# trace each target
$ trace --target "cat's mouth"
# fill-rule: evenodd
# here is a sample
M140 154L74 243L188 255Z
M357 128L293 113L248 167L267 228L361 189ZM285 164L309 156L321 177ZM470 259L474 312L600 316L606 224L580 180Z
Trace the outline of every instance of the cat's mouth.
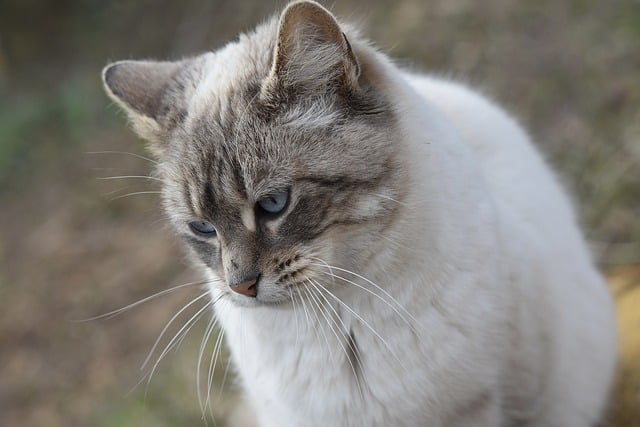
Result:
M270 306L280 306L291 303L295 303L295 299L305 294L305 290L313 281L308 277L309 271L307 265L293 272L288 273L286 278L289 281L284 281L282 276L275 280L263 279L258 281L252 285L252 292L248 293L229 292L228 295L235 304L245 307ZM295 277L297 279L291 280Z

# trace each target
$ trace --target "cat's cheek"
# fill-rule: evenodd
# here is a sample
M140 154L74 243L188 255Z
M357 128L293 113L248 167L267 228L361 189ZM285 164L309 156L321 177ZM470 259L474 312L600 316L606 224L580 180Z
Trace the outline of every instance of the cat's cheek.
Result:
M192 253L207 269L217 273L221 265L221 253L220 246L214 242L206 242L191 236L183 236L188 244L188 248Z
M352 227L338 226L327 230L321 237L321 245L323 256L317 256L329 264L342 267L354 271L360 271L363 269L369 254L379 248L377 241L377 228L371 229L365 226Z

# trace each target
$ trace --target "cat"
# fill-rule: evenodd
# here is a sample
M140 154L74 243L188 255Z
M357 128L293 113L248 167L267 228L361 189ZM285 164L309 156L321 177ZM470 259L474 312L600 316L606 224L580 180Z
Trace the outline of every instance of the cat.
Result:
M108 65L102 72L107 94L127 112L133 127L158 159L164 209L196 261L211 280L209 290L216 315L223 328L237 374L260 426L547 426L566 427L595 426L603 418L616 360L616 335L611 297L590 256L567 197L521 127L495 104L461 84L402 71L348 25L340 23L328 10L313 1L291 2L280 15L216 51L174 62L122 61Z

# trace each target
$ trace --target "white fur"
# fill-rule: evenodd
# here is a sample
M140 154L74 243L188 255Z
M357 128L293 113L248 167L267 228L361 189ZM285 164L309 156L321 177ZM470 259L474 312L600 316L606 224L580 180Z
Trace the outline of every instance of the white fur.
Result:
M256 225L254 212L252 206L246 206L241 211L241 219L244 225L249 231L254 232L256 231Z
M341 320L332 329L316 307L317 320L311 307L240 307L224 299L215 306L241 379L261 426L491 426L510 425L572 427L593 426L602 415L616 359L616 344L611 298L588 253L567 198L522 129L508 115L486 99L458 84L402 73L380 56L376 57L387 84L386 91L400 111L402 134L398 136L399 149L409 172L409 192L400 216L383 236L390 242L365 271L358 273L383 287L410 315L355 287L335 291L337 296L368 324L330 297L316 304L331 305ZM353 329L360 352L364 391L359 391L346 364L335 362L345 355L334 334ZM357 283L381 295L366 280Z

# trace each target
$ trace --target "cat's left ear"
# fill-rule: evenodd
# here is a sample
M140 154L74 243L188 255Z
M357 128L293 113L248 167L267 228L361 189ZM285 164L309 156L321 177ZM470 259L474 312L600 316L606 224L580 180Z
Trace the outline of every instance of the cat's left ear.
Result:
M182 62L130 61L121 61L108 65L103 69L102 78L106 92L127 113L135 131L143 138L153 143L160 142L166 130L166 120L169 113L169 107L175 106L176 102L170 90L174 78L182 66ZM157 148L157 144L153 144L151 148Z
M334 16L321 5L312 1L301 1L290 4L283 12L280 18L275 51L270 74L262 88L267 91L276 85L303 87L322 90L337 84L345 85L351 88L357 88L360 69L357 59L347 38Z

